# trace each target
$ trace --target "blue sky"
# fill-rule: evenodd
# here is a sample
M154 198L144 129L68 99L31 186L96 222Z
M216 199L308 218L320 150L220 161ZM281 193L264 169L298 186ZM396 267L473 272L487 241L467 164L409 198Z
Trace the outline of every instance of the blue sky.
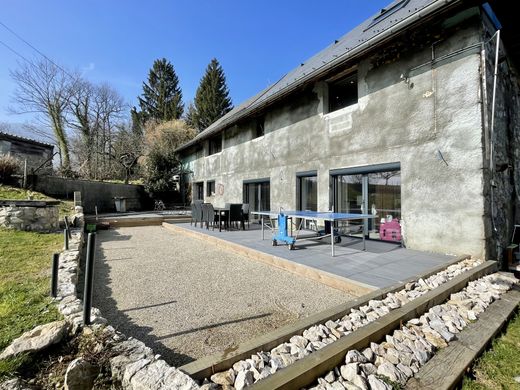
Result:
M296 1L252 0L149 1L53 0L42 1L36 0L4 0L0 20L56 62L69 68L83 72L85 77L95 82L107 82L120 92L130 105L136 105L141 86L154 59L164 57L171 61L179 77L185 103L192 99L201 77L211 58L216 57L224 68L233 103L238 104L280 78L284 74L387 5L389 0ZM16 68L19 58L0 44L0 122L23 122L32 119L6 113L15 86L9 77L9 69ZM35 52L0 26L0 40L28 58L38 57Z

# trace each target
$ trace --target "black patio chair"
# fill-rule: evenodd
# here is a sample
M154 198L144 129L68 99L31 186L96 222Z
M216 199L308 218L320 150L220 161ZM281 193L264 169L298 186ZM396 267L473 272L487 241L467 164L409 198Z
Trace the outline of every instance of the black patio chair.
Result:
M206 203L202 203L201 205L202 215L201 224L201 228L202 228L208 225L209 221L208 212L208 204Z
M244 223L247 222L248 230L250 226L250 205L245 203L245 204L242 205L242 211Z
M235 227L237 222L239 222L243 230L245 230L244 224L244 220L242 210L242 204L230 204L229 209L229 214L228 221L230 228L232 223L235 223Z
M192 217L191 221L194 222L194 225L197 226L197 222L200 222L202 228L202 210L201 203L197 202L198 203L194 203L191 205L192 209Z
M214 208L212 204L211 203L207 203L209 204L206 204L207 212L206 227L208 230L210 225L212 226L212 230L214 230L217 219L216 217Z

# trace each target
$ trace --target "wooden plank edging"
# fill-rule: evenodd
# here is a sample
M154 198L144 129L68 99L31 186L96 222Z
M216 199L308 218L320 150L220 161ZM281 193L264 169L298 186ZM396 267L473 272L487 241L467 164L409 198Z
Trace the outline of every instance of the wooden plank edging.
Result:
M496 261L488 261L478 266L473 268L425 294L348 335L341 338L334 342L251 386L250 390L271 390L303 388L313 383L317 379L343 363L346 353L350 350L355 349L359 350L366 347L372 342L380 342L388 334L410 319L418 317L432 307L442 303L448 299L451 293L459 291L466 286L468 282L479 278L485 275L496 271L498 266Z
M517 286L500 297L502 298L494 302L481 314L476 322L470 324L458 335L456 340L437 352L434 357L423 366L415 377L410 379L406 385L405 390L445 390L452 389L458 386L466 371L507 323L518 308L520 301L520 288Z

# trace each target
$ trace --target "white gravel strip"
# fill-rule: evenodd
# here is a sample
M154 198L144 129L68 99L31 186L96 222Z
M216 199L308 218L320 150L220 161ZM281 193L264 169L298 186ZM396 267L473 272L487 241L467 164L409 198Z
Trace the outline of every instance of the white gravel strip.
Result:
M518 282L515 278L503 274L495 273L468 283L467 287L456 293L451 294L450 299L445 303L435 306L420 317L408 321L406 325L386 337L386 341L379 343L371 343L369 347L362 351L352 350L348 351L345 360L345 364L336 368L325 376L318 379L317 383L311 390L338 390L355 388L364 389L390 390L397 384L404 387L407 381L417 373L434 355L437 350L444 347L457 338L457 334L461 332L471 321L475 321L491 304Z
M334 321L330 320L325 323L313 326L303 331L302 335L295 335L287 342L281 344L269 351L261 351L244 360L235 363L231 369L217 373L205 380L204 384L217 384L223 386L233 386L239 390L263 379L316 351L344 336L349 334L381 317L443 284L466 271L482 263L481 259L467 259L449 266L445 269L425 279L420 278L415 282L407 283L403 289L394 293L388 293L384 299L371 301L357 309L351 309L350 313L341 318Z
M111 324L125 334L141 340L163 356L170 364L178 366L207 355L227 349L232 350L238 344L309 315L353 299L350 295L319 283L218 248L212 244L182 235L177 235L157 226L123 228L98 232L95 277L94 306L98 307Z

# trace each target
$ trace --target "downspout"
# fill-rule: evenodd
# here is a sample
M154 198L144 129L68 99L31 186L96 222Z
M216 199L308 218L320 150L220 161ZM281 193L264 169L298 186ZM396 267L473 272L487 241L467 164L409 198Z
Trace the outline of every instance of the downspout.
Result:
M497 85L498 67L500 43L500 30L497 30L496 35L496 48L494 69L492 98L491 109L490 139L490 157L489 162L490 178L491 216L492 228L497 241L496 243L497 257L500 252L501 246L498 235L498 230L495 221L495 195L494 191L495 187L494 174L495 170L494 157L494 136L495 114L496 91Z

